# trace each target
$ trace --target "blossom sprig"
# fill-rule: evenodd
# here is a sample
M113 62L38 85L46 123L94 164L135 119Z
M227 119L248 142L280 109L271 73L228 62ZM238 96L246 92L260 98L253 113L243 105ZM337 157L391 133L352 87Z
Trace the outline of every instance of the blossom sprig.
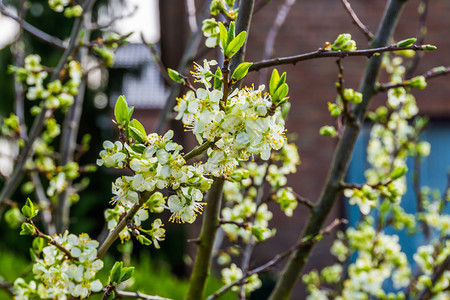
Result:
M348 266L348 274L345 278L341 265L333 265L325 268L319 273L315 270L303 276L303 281L308 285L309 295L308 299L316 299L319 294L323 297L337 299L349 299L377 297L384 298L394 296L395 298L400 297L404 297L404 293L401 289L405 287L410 283L411 271L405 253L401 252L398 236L394 235L389 235L383 232L376 232L372 225L370 217L356 228L350 227L344 235L340 232L339 238L335 240L331 249L331 253L337 257L340 262L346 261L353 253L356 253L356 260ZM390 276L393 280L395 291L389 294L384 291L382 287L383 284ZM335 284L342 281L342 289L336 290L332 290L325 288L324 284Z
M86 233L81 234L77 236L66 231L63 235L55 235L51 237L42 233L34 224L30 219L37 215L37 210L32 202L28 200L22 211L24 215L28 220L22 227L22 234L30 234L34 236L33 247L31 254L34 262L32 271L34 279L27 283L21 276L15 280L13 289L15 297L22 299L26 299L37 297L41 299L64 299L68 296L87 298L91 292L99 292L103 287L101 281L95 278L97 272L103 268L103 261L97 258L97 248L99 244L96 240L92 240Z
M48 76L47 68L42 65L40 56L35 54L30 54L25 58L24 67L9 66L8 72L12 73L16 73L19 81L26 83L28 87L26 97L31 101L39 99L44 100L44 106L48 109L61 109L65 112L72 104L74 100L74 95L78 94L78 89L81 82L82 74L81 64L73 59L67 64L66 69L69 78L63 83L59 78L46 84L44 83Z

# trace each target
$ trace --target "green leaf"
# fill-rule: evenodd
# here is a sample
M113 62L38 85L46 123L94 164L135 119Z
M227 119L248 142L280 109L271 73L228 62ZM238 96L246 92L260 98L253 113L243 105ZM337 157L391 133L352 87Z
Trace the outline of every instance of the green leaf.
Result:
M237 35L228 45L224 54L226 57L230 58L239 51L239 50L243 45L245 43L246 37L246 33L247 32L243 31Z
M282 100L287 96L289 89L287 84L283 84L277 89L274 96L273 95L274 100L278 101Z
M251 231L253 235L257 240L261 242L262 241L264 241L263 230L261 227L253 227L252 226Z
M225 51L227 47L228 43L227 42L227 36L228 34L226 29L222 22L218 22L220 39L222 50L225 54Z
M407 39L400 41L395 45L398 47L408 47L414 44L417 40L416 38L410 38L408 39Z
M43 238L39 237L38 237L33 240L32 245L33 250L37 253L41 253L45 245L45 240Z
M274 69L272 73L269 85L269 91L272 96L275 93L277 85L279 81L280 77L278 72L277 69Z
M123 264L123 262L119 261L121 262L115 262L115 263L110 272L110 283L119 283L120 281Z
M130 134L134 139L140 143L144 143L146 141L147 135L143 126L138 120L134 119L129 123Z
M249 69L253 64L254 63L245 62L238 65L232 75L231 79L235 81L238 81L244 78L247 74Z
M30 199L31 198L27 198L26 204L22 207L22 214L26 217L24 218L30 219L34 218L37 214L38 213L38 209L36 209L34 204L33 203Z
M129 109L128 105L124 96L122 94L118 99L115 106L114 112L115 118L118 124L123 126L129 119L128 115Z
M181 77L181 75L176 71L170 68L167 68L168 74L170 78L174 81L178 83L183 84L185 83L185 79Z
M279 79L279 82L278 80L275 90L277 91L284 83L285 85L286 77L286 72L283 72L283 73Z
M25 223L22 223L21 228L22 230L21 229L20 235L34 235L36 231L35 227L32 224L24 222Z
M235 22L230 22L230 23L227 36L227 45L229 45L235 37Z
M214 89L219 89L219 91L222 87L223 83L222 79L221 79L223 75L221 71L220 67L217 67L217 69L214 75Z
M125 267L127 268L123 268L120 275L120 282L123 282L127 280L133 276L134 272L134 267Z
M403 176L407 173L408 169L406 166L398 166L400 167L396 167L391 173L389 177L393 180L397 179Z

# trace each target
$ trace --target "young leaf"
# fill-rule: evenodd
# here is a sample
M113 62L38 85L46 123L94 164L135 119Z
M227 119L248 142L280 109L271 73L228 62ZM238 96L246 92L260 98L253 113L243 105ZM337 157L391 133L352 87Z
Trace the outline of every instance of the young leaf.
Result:
M26 203L22 208L22 214L26 217L24 218L30 219L34 218L37 214L38 213L38 209L36 209L32 201L28 198L27 199Z
M141 123L138 120L134 119L129 123L130 134L134 139L140 143L142 143L146 140L147 136L145 129Z
M221 89L223 83L222 79L221 79L223 75L221 70L220 67L217 67L217 69L214 75L214 89Z
M110 272L110 283L119 283L120 281L122 271L123 263L124 262L115 262L115 263Z
M22 223L21 228L22 229L20 233L20 235L34 235L36 231L36 230L32 224L23 222L25 223Z
M230 22L230 23L227 36L227 44L228 46L235 37L235 22Z
M224 54L228 44L227 41L227 34L228 34L226 29L223 23L219 22L218 24L220 33L219 32L221 45Z
M134 267L125 267L127 268L123 268L120 275L120 282L123 282L127 280L133 276L134 272Z
M238 65L232 75L231 79L235 81L238 81L244 78L247 75L249 68L254 64L252 63L245 62Z
M124 125L128 120L128 114L129 110L128 105L124 96L122 94L118 99L115 106L114 113L117 123L117 124L122 125Z
M269 85L269 89L270 95L273 95L275 93L277 85L279 81L280 77L278 72L277 69L274 69L272 73Z
M228 45L224 54L226 57L230 58L239 51L239 50L243 45L245 43L246 37L246 33L247 32L243 31L237 35Z
M169 77L174 81L178 83L183 84L185 83L185 81L178 72L170 68L167 69Z
M278 90L284 83L285 85L286 77L286 72L283 72L283 73L279 79L279 80L276 86L275 90Z

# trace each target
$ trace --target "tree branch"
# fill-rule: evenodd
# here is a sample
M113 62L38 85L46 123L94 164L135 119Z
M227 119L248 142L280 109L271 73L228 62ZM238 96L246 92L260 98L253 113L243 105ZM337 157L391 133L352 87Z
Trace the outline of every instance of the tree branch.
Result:
M115 298L113 299L120 298L135 298L149 300L173 300L169 298L164 298L162 297L149 295L138 292L133 292L123 291L115 289L114 291L115 293Z
M341 0L346 10L349 14L353 20L353 22L367 38L370 42L374 37L374 35L368 28L368 27L363 24L358 17L352 8L350 4L347 0Z
M388 46L382 46L374 48L368 49L359 50L351 51L327 51L320 48L318 50L311 52L292 56L270 59L256 62L250 67L249 71L257 71L261 69L285 64L295 64L301 61L319 58L336 57L341 57L343 58L353 56L365 56L370 58L384 52L391 52L403 50L426 51L425 46L427 45L414 45L407 47L398 47L394 45L390 45Z
M422 76L426 79L432 79L437 77L444 76L450 73L450 66L446 67L436 67L429 70L423 74L420 76ZM400 87L404 87L409 86L409 82L407 80L397 83L391 83L379 84L377 90L377 92L384 92L390 89Z
M13 173L10 178L3 187L0 193L0 204L6 198L10 198L12 194L20 183L25 173L25 163L27 159L33 155L33 143L42 130L45 120L49 118L54 111L41 106L41 112L34 120L26 143L17 160ZM69 40L69 43L58 63L50 79L50 82L55 80L60 76L60 72L63 68L68 58L72 53L74 49L81 29L82 17L75 20ZM95 0L86 0L83 6L83 9L89 6L91 2L95 2Z
M97 253L97 257L101 259L105 255L107 251L119 236L119 233L126 227L128 222L131 222L133 218L142 206L156 190L155 191L149 192L147 191L139 193L139 202L132 207L128 212L124 218L122 218L115 228L110 232L105 240L99 247Z
M13 15L13 14L9 12L5 5L1 2L0 3L0 11L3 15L8 17L12 19L20 24L21 28L33 36L45 42L50 45L51 45L60 49L66 49L66 48L63 42L59 39L46 33L30 24L26 22L21 17Z
M343 180L346 173L356 140L359 134L361 125L365 117L371 99L375 93L375 84L381 64L381 56L376 56L369 59L363 79L360 86L360 90L363 96L363 101L353 109L353 113L357 122L353 123L347 123L344 127L343 133L335 151L333 159L326 182L320 195L318 203L312 211L306 226L301 235L300 240L309 236L316 236L334 205L340 194L340 184ZM303 245L294 251L284 268L274 289L268 299L272 300L289 299L292 290L310 255L313 245ZM406 0L390 0L387 5L379 28L376 36L371 44L371 48L377 48L384 47L388 42L395 28Z
M207 195L206 201L207 205L205 211L203 219L201 232L199 237L198 246L198 250L193 270L190 280L188 293L186 299L189 300L196 300L203 299L203 297L206 281L209 275L212 258L212 251L216 232L218 227L219 221L220 210L225 179L221 177L216 177Z
M333 229L342 224L346 224L348 221L344 219L335 219L332 223L325 228L320 231L318 235L312 238L304 238L295 245L286 251L280 254L278 254L272 259L266 263L248 272L241 278L227 285L222 287L213 294L209 296L206 300L212 300L217 298L229 290L234 286L244 284L246 279L254 274L258 274L267 270L273 266L277 264L287 257L300 247L309 244L313 244L321 240L322 236L329 234Z

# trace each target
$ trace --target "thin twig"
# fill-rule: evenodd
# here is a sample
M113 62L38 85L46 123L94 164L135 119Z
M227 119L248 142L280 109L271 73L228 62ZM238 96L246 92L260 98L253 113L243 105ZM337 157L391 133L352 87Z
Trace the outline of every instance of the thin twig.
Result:
M389 45L389 46L367 49L351 51L326 51L321 48L315 51L311 52L287 57L283 57L260 61L255 63L250 67L249 71L257 71L261 69L279 65L288 64L295 64L301 61L319 58L336 57L343 57L343 58L351 56L365 56L369 58L375 55L385 52L391 52L403 50L425 51L425 45L414 45L407 47L398 47L394 45Z
M222 287L213 294L209 296L206 300L212 300L217 298L229 290L234 286L243 284L249 276L263 272L280 262L296 250L302 246L315 243L321 240L323 236L329 234L333 229L342 224L346 224L348 221L345 219L335 219L333 222L319 232L317 236L308 238L304 238L295 245L286 251L282 253L277 255L266 263L248 272L241 278L229 284Z
M421 44L424 42L426 33L426 22L428 13L429 1L430 0L421 0L418 11L419 13L419 23L416 43ZM408 79L412 77L423 55L420 53L415 53L415 55L413 58L411 66L407 69L405 77L406 78Z
M35 230L34 237L40 237L47 241L50 244L56 247L60 250L66 255L68 259L78 261L79 259L75 257L72 256L70 251L62 245L56 241L55 240L55 239L50 236L43 233L42 233L34 223L32 220L28 220L27 222L31 224L34 228Z
M280 29L284 23L289 12L292 6L296 0L285 0L278 12L274 22L268 33L266 40L264 51L263 60L269 59L272 55L276 38ZM260 85L266 81L267 74L267 70L263 69L260 74L259 79Z
M374 35L368 28L368 27L363 24L358 17L352 8L350 4L347 0L341 0L346 10L349 14L353 20L353 22L361 31L367 38L370 42L374 37Z
M125 298L125 297L129 298L133 298L149 300L171 300L173 299L150 295L144 294L140 292L133 292L123 291L115 289L115 291L114 289L115 295L114 299L119 298Z
M166 84L170 84L173 82L172 81L168 75L167 70L167 69L164 65L157 50L156 49L153 44L146 41L144 36L142 32L141 35L141 40L143 44L147 46L147 47L150 51L154 61L157 65L160 74Z
M19 134L22 139L27 139L27 130L25 122L25 114L24 107L25 95L23 85L18 79L18 75L16 72L14 75L14 86L15 94L14 111L19 120ZM23 23L26 13L25 0L20 0L19 10L20 26L19 33L16 40L14 44L14 61L15 65L19 67L23 67L24 63L25 53L24 49L25 47L23 39Z
M312 201L305 197L298 194L297 192L293 191L291 192L296 196L296 200L302 204L306 206L310 209L312 209L316 206L315 205Z
M66 48L63 42L59 39L46 33L30 24L24 21L21 17L13 15L13 14L9 12L5 5L1 2L0 3L0 11L3 15L8 17L19 23L23 29L24 30L29 33L33 36L45 42L50 45L51 45L60 49L66 49Z
M431 79L442 76L448 75L450 72L450 66L446 67L436 67L429 70L420 76L423 76L426 80ZM403 82L395 83L391 83L379 84L377 90L377 92L384 92L388 90L393 88L404 87L408 86L411 84L407 81L401 81Z
M53 222L52 218L51 209L52 205L50 201L47 197L38 174L35 172L30 172L30 177L34 187L36 197L38 200L41 210L40 209L41 214L40 215L46 231L50 236L56 233L56 229Z

